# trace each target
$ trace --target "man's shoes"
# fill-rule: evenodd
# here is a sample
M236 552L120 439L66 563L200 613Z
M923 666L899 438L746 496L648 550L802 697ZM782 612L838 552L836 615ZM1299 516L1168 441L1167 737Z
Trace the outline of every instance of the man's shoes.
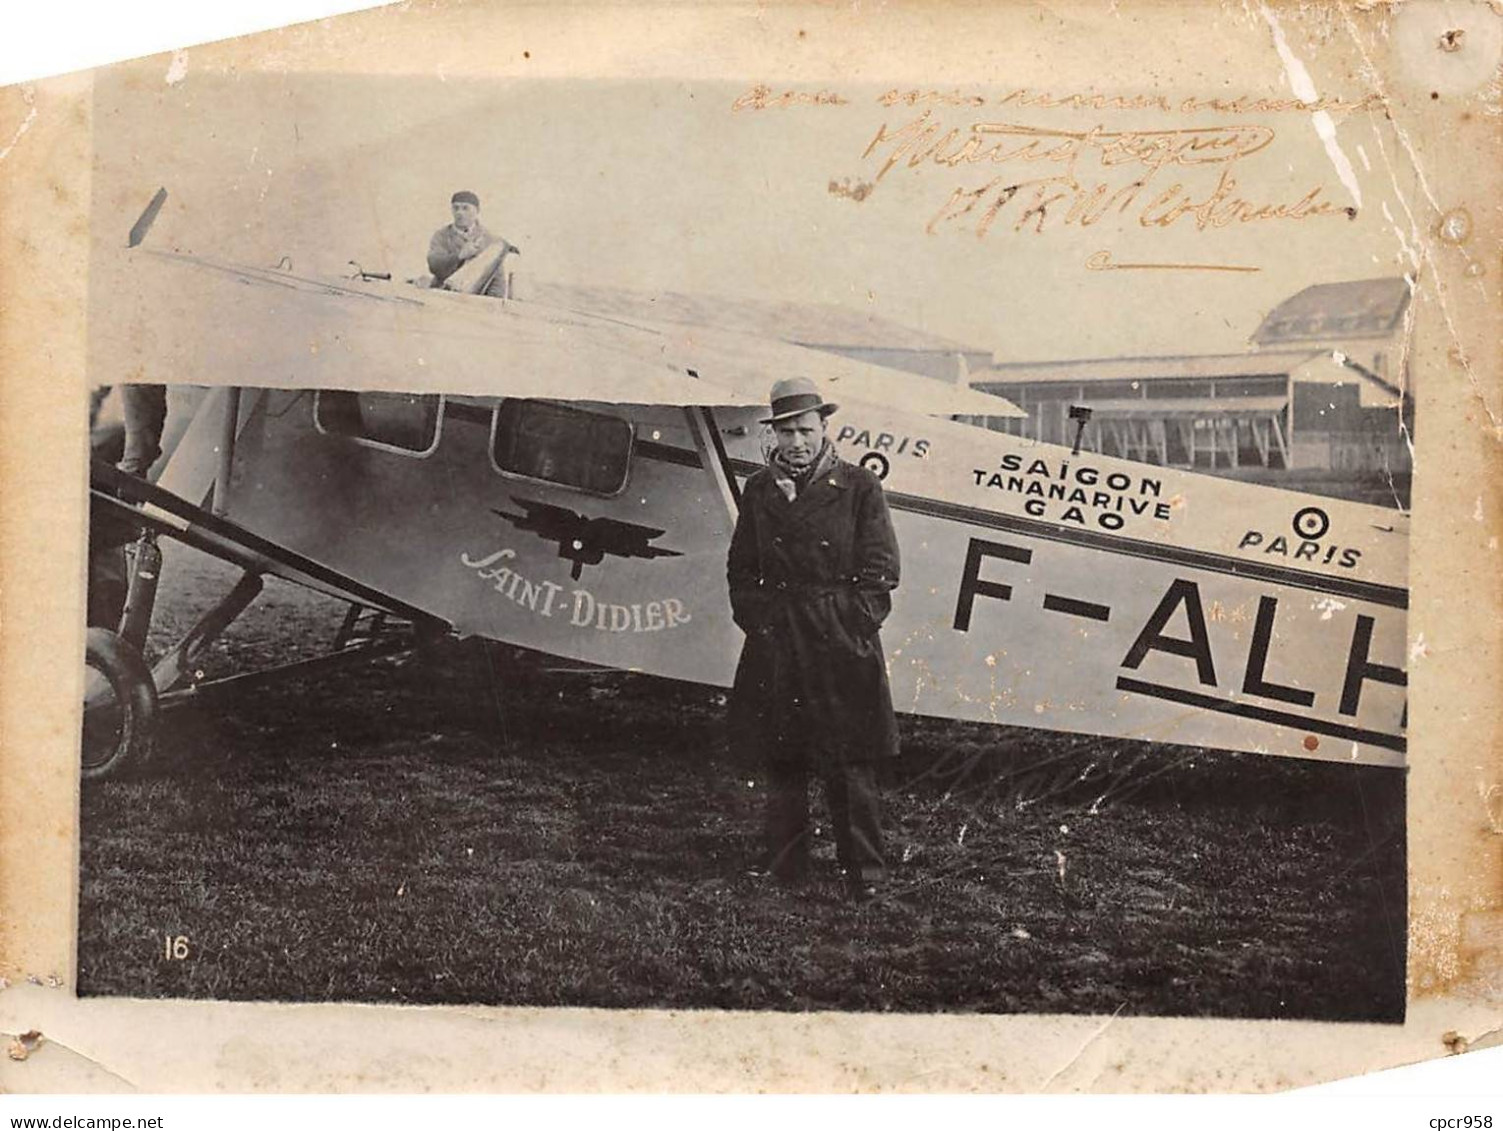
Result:
M855 877L849 877L846 886L848 898L855 903L866 903L875 900L881 893L881 886L878 880Z
M873 901L882 895L887 877L885 869L858 869L851 867L841 867L847 898L854 903L865 903Z
M808 868L790 867L772 867L764 857L755 861L747 867L745 874L753 880L768 881L787 886L803 884L808 880Z

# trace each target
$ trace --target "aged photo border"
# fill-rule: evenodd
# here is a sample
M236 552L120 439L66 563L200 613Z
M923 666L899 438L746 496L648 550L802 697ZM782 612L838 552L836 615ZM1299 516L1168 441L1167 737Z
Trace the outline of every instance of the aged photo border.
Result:
M1485 282L1469 282L1459 265L1435 256L1437 282L1447 287L1450 340L1421 344L1420 435L1412 554L1414 735L1410 778L1411 1010L1402 1031L1344 1029L1335 1043L1317 1025L1039 1018L877 1018L614 1015L530 1010L380 1011L350 1007L277 1007L75 1001L70 997L76 785L71 755L77 641L69 638L81 598L83 323L90 122L86 76L37 84L19 107L16 91L3 91L6 124L37 110L23 147L13 147L0 186L0 271L28 282L0 322L7 405L0 411L5 635L0 654L0 725L5 729L0 958L11 984L0 1004L78 1053L76 1080L90 1084L109 1074L168 1090L193 1087L314 1088L352 1080L387 1089L427 1078L453 1087L892 1088L1276 1088L1438 1055L1498 1025L1497 709L1487 692L1500 668L1496 630L1479 614L1496 607L1498 571L1488 541L1499 503L1495 421L1498 383L1497 232L1488 226L1497 185L1480 186L1473 153L1457 117L1469 98L1431 100L1421 76L1394 73L1390 94L1405 113L1433 196L1471 202ZM557 34L572 68L694 67L693 42L723 19L742 29L745 11L689 14L653 34L627 21L639 50L628 60L618 41L600 56L555 29L522 26L537 13L491 13L494 39ZM420 14L385 11L355 16L318 33L283 33L214 49L226 63L268 50L290 65L313 66L363 45L386 67L410 65L384 48L396 25ZM783 10L759 15L767 41L752 48L781 81L799 81L788 50L802 24L863 36L871 27L842 13ZM168 1033L180 1057L169 1066L129 1052L128 1035L142 1027ZM939 34L901 64L944 66ZM317 1068L298 1070L287 1048L325 1049ZM1136 22L1175 19L1171 5L1142 5ZM1068 1055L1102 1029L1083 1064ZM969 13L945 8L943 19L964 30ZM17 223L42 205L53 224ZM427 19L466 18L464 9L441 9ZM873 52L892 49L885 37L874 37Z

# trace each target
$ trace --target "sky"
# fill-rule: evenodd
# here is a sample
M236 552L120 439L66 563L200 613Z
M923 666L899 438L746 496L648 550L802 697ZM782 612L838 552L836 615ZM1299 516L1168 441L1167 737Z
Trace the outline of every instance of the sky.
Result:
M404 277L421 273L428 237L448 220L448 196L463 187L480 194L483 223L523 249L516 266L522 296L529 280L842 304L993 351L1000 361L1237 352L1271 306L1309 284L1399 274L1410 266L1396 231L1407 222L1397 194L1414 190L1382 161L1397 149L1379 115L1362 109L1334 117L1334 143L1351 172L1344 179L1308 113L1228 115L1006 106L931 106L932 121L967 131L974 122L1076 133L1226 127L1262 130L1261 147L1233 163L1158 167L1132 207L1088 227L1064 223L1059 204L1042 232L1014 230L1027 188L982 239L967 221L925 228L955 192L1072 172L1079 184L1119 189L1150 170L1129 161L1107 165L1100 145L1084 147L1073 163L1011 161L998 165L895 167L878 179L881 155L862 156L874 136L920 118L925 108L878 104L890 84L870 80L797 85L801 91L835 90L845 104L733 110L750 82L691 79L493 79L196 69L187 56L166 68L161 58L104 75L96 86L95 228L103 240L126 231L159 184L170 192L150 242L224 260L271 265L288 256L298 272L348 274L351 262ZM1178 182L1194 201L1206 198L1225 169L1252 202L1292 204L1313 188L1340 213L1199 230L1190 215L1158 229L1139 223L1149 201ZM1187 93L1290 97L1273 53L1261 85L1168 88L1175 103ZM1114 263L1195 263L1257 270L1092 270L1086 265L1104 254ZM1018 84L993 82L964 87L994 101Z

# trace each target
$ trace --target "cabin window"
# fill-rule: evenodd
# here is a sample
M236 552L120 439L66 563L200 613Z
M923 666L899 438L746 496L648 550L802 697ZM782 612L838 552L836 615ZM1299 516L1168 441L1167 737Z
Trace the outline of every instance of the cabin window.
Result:
M491 456L494 467L502 473L608 496L618 494L626 487L634 432L628 420L556 403L527 400L504 400L497 407L492 425Z
M430 455L438 447L443 407L442 395L321 390L315 395L314 408L315 427L324 434L348 437L357 443L382 450L420 457Z

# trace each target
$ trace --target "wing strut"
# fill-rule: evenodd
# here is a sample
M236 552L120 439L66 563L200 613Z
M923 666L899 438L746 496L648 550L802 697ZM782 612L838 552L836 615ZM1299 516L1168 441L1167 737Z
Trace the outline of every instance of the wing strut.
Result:
M684 411L703 467L708 469L728 514L733 525L739 513L740 498L739 487L720 436L713 411L710 407L685 406Z
M221 420L221 431L218 452L218 465L214 482L211 513L221 517L226 513L227 502L240 416L241 390L238 386L229 386L226 391Z

